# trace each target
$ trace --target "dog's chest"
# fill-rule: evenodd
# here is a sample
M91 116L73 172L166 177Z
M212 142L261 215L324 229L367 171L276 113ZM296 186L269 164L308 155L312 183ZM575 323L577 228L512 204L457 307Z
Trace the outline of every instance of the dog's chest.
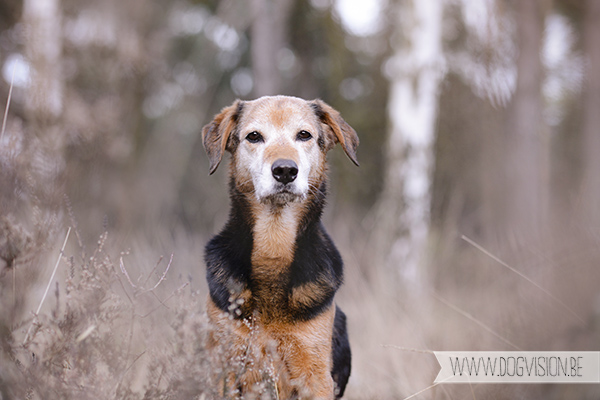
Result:
M258 301L268 307L269 302L277 302L286 295L285 290L285 277L289 275L289 268L294 258L296 239L301 209L296 203L275 211L268 205L262 204L254 209L253 244L251 260L252 266L252 279L255 284L254 294Z

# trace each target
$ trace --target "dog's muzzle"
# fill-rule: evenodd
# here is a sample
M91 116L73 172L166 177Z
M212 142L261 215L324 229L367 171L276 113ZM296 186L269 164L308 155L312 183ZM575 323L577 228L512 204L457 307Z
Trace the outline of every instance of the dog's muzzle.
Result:
M293 160L285 159L278 159L273 163L271 168L272 174L275 180L285 185L294 181L298 174L298 168L297 164Z

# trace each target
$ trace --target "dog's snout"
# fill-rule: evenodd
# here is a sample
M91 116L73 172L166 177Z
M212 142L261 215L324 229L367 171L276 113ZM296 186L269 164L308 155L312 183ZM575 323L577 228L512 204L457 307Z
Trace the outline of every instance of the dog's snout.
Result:
M296 163L292 160L286 159L278 159L273 163L271 168L273 177L279 182L285 184L292 182L296 179L298 172L298 167Z

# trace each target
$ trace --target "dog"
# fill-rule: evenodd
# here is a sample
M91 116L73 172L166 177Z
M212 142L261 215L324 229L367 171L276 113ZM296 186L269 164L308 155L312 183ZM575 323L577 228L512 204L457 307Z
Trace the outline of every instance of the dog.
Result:
M310 101L288 96L268 96L250 101L237 101L222 110L202 131L202 139L210 164L210 174L215 173L226 150L231 154L229 190L231 206L229 218L222 231L211 239L205 249L209 295L206 311L212 324L240 344L240 357L248 353L247 346L253 345L259 357L267 357L271 348L277 355L270 360L274 370L277 397L283 399L304 397L328 399L342 398L350 374L351 358L345 315L334 303L334 295L342 283L343 273L342 258L321 222L326 192L327 152L339 143L352 162L358 166L356 152L359 142L356 132L342 118L338 112L321 100ZM240 377L232 377L228 384L236 387L231 390L242 396L264 377L249 367Z

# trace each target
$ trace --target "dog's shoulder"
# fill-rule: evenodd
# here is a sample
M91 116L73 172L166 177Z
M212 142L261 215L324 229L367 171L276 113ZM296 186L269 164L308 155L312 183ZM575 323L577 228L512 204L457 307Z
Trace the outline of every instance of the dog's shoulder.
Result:
M328 307L332 302L337 289L341 286L343 279L343 264L342 257L319 220L313 227L298 236L293 262L290 266L288 305L295 319L304 320L312 318Z

